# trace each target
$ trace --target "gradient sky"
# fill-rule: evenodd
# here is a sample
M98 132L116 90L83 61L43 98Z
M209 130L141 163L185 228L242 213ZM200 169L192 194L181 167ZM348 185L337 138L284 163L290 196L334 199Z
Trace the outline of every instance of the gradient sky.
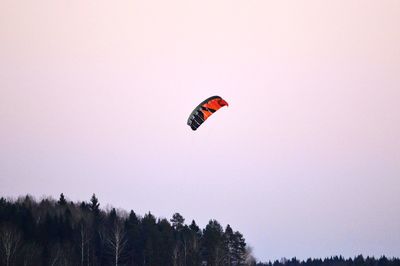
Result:
M301 258L337 255L353 256L358 254L400 256L400 1L343 0L329 1L237 1L151 1L0 0L0 195L14 197L28 193L38 198L44 195L56 197L62 192L71 200L88 200L94 191L104 207L108 204L142 214L150 211L157 216L170 218L174 212L180 212L189 223L194 218L203 228L211 217L243 233L257 258L263 260L297 256ZM212 95L223 96L231 104L214 115L195 133L186 124L187 116L198 103Z

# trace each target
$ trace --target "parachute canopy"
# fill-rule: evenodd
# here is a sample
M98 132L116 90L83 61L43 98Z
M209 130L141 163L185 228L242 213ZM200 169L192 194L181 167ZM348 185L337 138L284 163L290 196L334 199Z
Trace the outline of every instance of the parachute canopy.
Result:
M219 109L224 106L228 106L228 103L219 96L213 96L208 98L202 102L193 110L188 119L187 123L192 129L193 130L197 130L198 127L210 116Z

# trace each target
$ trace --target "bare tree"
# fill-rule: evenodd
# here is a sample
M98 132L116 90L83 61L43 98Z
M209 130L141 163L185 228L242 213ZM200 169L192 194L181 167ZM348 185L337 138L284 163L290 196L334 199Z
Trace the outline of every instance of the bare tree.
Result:
M82 222L80 225L80 241L81 257L81 266L85 265L84 264L84 249L87 239L87 234L85 228L85 226Z
M124 227L120 222L116 221L115 220L113 227L112 227L106 240L106 242L111 252L115 266L119 266L118 265L125 250L127 245L126 233L124 229Z
M16 256L22 243L22 239L21 234L14 226L10 225L2 225L0 229L0 247L1 253L5 254L4 255L5 263L6 266L10 266L12 262Z
M85 262L85 256L87 261L87 265L91 264L90 263L89 257L90 247L91 233L86 222L82 219L79 224L79 242L80 256L81 266L83 266ZM86 253L85 255L85 251L86 249Z
M247 266L252 266L256 265L256 260L254 256L253 257L253 252L251 247L249 246L247 246L246 249L246 253L245 257L246 255L245 264Z

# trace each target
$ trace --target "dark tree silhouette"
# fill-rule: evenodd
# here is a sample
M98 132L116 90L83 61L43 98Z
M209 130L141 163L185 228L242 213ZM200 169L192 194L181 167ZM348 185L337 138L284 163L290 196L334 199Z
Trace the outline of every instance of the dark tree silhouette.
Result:
M0 197L0 266L106 266L110 265L131 266L274 266L400 266L399 258L376 258L359 255L354 258L345 259L339 256L322 259L309 259L305 261L300 261L295 258L271 262L256 262L251 253L251 249L247 246L243 235L228 225L223 229L220 223L211 219L204 229L200 228L193 219L189 226L181 214L175 213L169 221L164 218L157 218L150 212L141 217L133 211L128 213L112 208L106 211L101 209L98 199L94 193L88 202L70 202L62 192L58 200L47 198L37 201L30 196L21 197L15 200L8 200Z
M61 206L65 206L67 203L63 193L62 194L61 192L60 197L57 203Z

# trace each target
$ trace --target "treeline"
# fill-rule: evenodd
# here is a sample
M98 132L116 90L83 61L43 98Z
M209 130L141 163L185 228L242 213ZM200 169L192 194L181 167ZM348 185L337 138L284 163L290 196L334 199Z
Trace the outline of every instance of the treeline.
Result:
M304 260L300 261L295 258L289 259L284 258L279 261L277 260L273 262L263 263L257 263L256 266L400 266L400 258L392 258L388 259L387 257L383 256L379 258L369 257L364 258L362 255L359 255L354 258L355 259L349 258L346 259L341 256L336 256L323 259L312 259L310 258L305 261Z
M175 213L171 219L157 218L149 212L142 217L138 215L133 211L127 212L112 208L108 210L101 209L99 201L94 193L89 202L68 202L62 193L58 201L48 198L37 201L29 196L22 197L15 200L0 199L0 253L1 265L9 266L20 265L27 266L31 265L36 266L80 266L114 265L151 266L195 266L199 265L218 266L255 265L255 261L248 250L244 237L240 232L234 230L228 225L224 229L217 220L210 220L203 230L193 221L189 224L185 224L185 220L179 213Z

